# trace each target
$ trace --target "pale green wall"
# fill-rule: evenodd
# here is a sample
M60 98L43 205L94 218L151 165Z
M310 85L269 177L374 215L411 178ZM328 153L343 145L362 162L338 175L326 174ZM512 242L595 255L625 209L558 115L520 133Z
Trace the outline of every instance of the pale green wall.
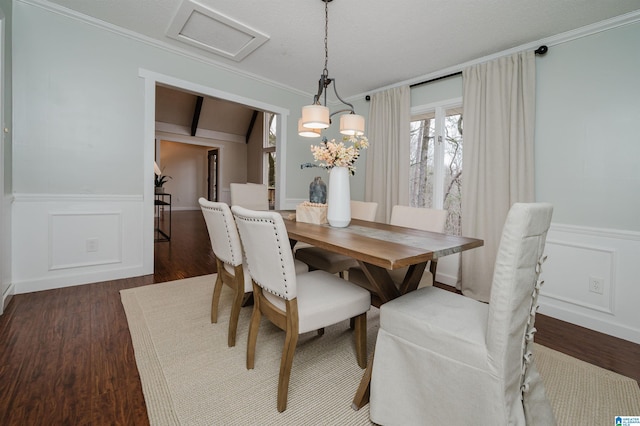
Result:
M411 107L417 107L458 98L462 98L462 92L463 88L461 75L457 75L445 79L439 80L429 83L416 86L411 89Z
M554 222L584 226L640 231L640 133L638 129L640 121L640 23L636 23L601 32L570 42L551 47L547 55L537 60L536 157L536 199L554 204Z
M14 9L14 66L18 71L14 79L14 126L16 130L13 155L14 173L14 192L22 194L108 194L137 195L143 193L144 79L139 77L139 70L144 69L290 110L294 116L289 119L287 133L295 136L298 110L309 99L294 92L230 72L207 63L170 52L59 14L34 5L17 2ZM286 192L302 194L304 186L296 179L288 179ZM286 152L289 159L308 155L301 146L294 145ZM294 160L286 166L290 172L294 172Z

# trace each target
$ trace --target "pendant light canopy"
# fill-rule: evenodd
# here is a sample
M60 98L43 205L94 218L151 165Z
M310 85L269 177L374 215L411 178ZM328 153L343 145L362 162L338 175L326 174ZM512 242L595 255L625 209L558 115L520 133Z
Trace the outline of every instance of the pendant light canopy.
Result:
M324 40L325 48L325 59L324 68L318 84L318 92L314 97L313 104L302 107L302 115L299 121L298 126L299 135L307 137L319 137L321 130L329 127L331 123L331 117L340 113L345 113L340 118L340 133L351 136L360 136L364 134L365 121L363 116L355 114L353 105L343 100L339 95L336 88L335 79L329 78L328 71L328 3L333 0L322 0L325 4L325 36ZM344 105L348 107L331 113L326 105L326 93L324 91L333 82L334 91L336 96ZM324 93L324 105L320 103L320 99L323 93Z

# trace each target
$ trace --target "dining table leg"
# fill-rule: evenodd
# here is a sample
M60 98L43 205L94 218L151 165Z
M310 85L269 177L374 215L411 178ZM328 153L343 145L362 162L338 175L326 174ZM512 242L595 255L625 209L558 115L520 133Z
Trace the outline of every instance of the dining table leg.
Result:
M366 368L355 395L351 406L353 410L357 411L369 402L370 396L370 384L372 372L373 364L373 360L375 351L375 347L367 364Z
M386 269L375 265L360 261L358 262L363 272L367 278L370 284L372 292L380 299L383 304L398 297L401 295L399 290L395 285L388 272Z

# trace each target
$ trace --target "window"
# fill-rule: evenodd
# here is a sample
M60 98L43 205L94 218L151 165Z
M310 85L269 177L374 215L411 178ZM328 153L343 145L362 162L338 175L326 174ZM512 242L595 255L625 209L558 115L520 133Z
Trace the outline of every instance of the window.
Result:
M446 234L460 235L461 227L461 193L462 177L463 125L462 108L459 104L454 106L437 106L413 116L411 124L410 143L410 205L416 207L424 207L447 210L448 214L445 230Z
M265 113L265 121L268 131L263 143L263 183L267 184L269 191L269 202L270 208L275 208L275 178L276 156L277 126L277 114Z

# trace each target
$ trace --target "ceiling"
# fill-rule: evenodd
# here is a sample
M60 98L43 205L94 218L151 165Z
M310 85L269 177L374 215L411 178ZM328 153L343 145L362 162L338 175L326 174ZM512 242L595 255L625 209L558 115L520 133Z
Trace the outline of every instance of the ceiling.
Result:
M522 46L535 47L553 36L630 13L635 17L640 11L640 0L404 0L400 2L376 0L328 0L329 22L328 28L329 74L343 99L355 99L375 90L402 82L415 83L466 63ZM49 0L48 2L154 40L163 45L186 51L216 63L308 95L310 99L316 93L324 65L325 4L324 0L143 0ZM195 110L199 95L158 87L156 110L157 121L193 134L212 131L245 139L252 128L253 109L213 98L204 98L199 115ZM330 102L336 100L332 90L325 91Z
M191 136L206 137L214 139L246 143L252 131L259 112L244 105L224 100L183 91L170 87L156 86L156 130L170 133L187 134Z
M640 0L404 0L400 2L376 0L335 0L328 3L329 15L329 76L335 79L340 97L349 99L400 82L415 82L436 72L510 49L541 41L552 36L635 11L640 10ZM191 0L49 0L54 3L77 12L207 58L231 68L313 95L324 66L324 0L198 0L198 4ZM174 38L179 33L188 38L202 42L236 58L231 58ZM242 59L242 46L258 45L257 49ZM249 27L244 32L237 28L242 25Z

